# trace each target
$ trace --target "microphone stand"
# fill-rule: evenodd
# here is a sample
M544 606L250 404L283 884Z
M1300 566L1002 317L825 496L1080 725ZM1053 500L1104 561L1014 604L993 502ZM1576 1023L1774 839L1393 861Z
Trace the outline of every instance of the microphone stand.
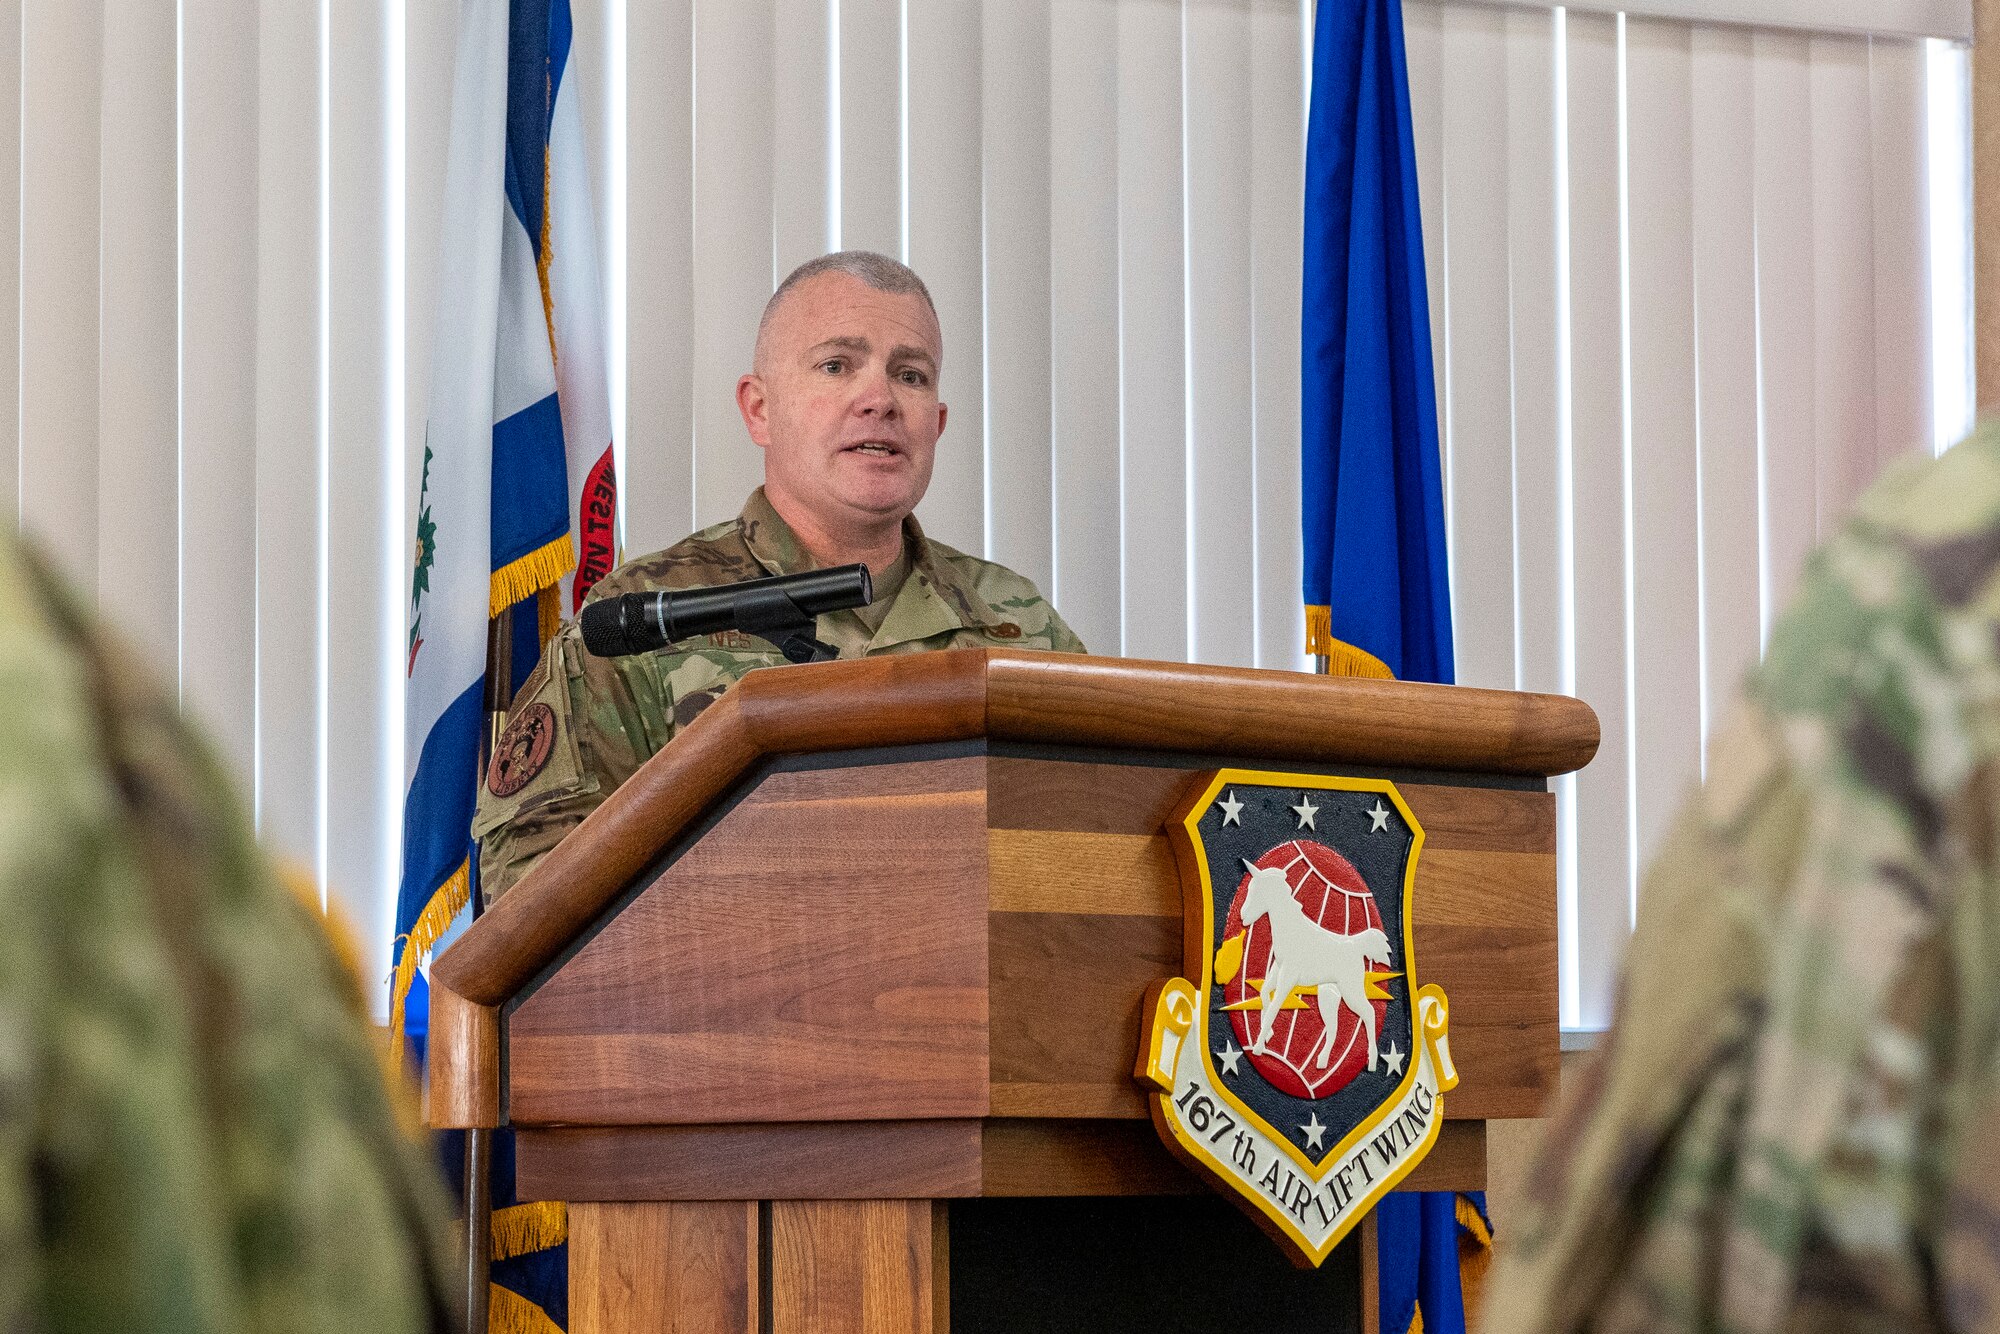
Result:
M817 621L801 609L789 594L781 589L767 588L745 595L738 605L737 628L741 632L763 638L777 647L789 662L796 664L835 660L838 650L813 636Z

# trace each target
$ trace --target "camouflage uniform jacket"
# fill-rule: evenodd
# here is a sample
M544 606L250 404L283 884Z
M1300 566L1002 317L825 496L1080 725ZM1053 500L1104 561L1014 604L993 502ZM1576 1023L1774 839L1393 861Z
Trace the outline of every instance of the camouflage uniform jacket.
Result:
M2000 747L2000 431L1990 427L1937 460L1893 471L1808 567L1797 602L1775 631L1738 714L1714 742L1706 785L1689 803L1646 877L1612 1033L1547 1129L1520 1218L1502 1221L1500 1258L1488 1291L1486 1334L1577 1331L1841 1331L2000 1330Z
M786 661L769 642L733 631L702 637L658 653L606 659L587 654L574 623L555 637L516 698L508 730L483 783L472 833L480 842L481 890L489 901L505 892L571 828L728 688L750 671ZM911 571L875 633L852 611L818 617L816 634L846 658L968 647L1020 647L1083 653L1083 644L1027 578L928 540L913 517L904 522ZM599 582L590 598L653 590L715 585L816 568L810 556L758 488L738 518L705 529L663 551L628 563Z
M170 1330L198 1334L345 1334L455 1328L448 1307L456 1298L446 1202L405 1089L399 1115L381 1076L384 1053L367 1026L359 983L312 903L284 885L258 850L232 788L166 696L134 670L131 653L105 639L10 534L0 529L0 1330L106 1334Z

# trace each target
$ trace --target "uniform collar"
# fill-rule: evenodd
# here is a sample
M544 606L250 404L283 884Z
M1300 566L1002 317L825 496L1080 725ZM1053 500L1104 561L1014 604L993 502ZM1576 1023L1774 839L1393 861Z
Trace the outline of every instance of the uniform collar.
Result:
M965 629L982 629L1003 623L1008 619L985 601L926 538L914 514L903 521L904 540L912 561L909 575L877 632L865 641L867 652ZM761 486L752 492L739 518L744 541L752 556L770 575L797 573L817 568L816 562L772 504ZM859 618L844 616L860 629Z

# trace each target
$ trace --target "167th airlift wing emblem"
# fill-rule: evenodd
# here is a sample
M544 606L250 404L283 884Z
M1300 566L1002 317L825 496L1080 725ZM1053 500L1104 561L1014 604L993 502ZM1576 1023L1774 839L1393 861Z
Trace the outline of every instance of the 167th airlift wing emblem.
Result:
M1447 1001L1440 987L1417 985L1411 920L1412 888L1424 834L1392 783L1381 780L1223 770L1198 790L1168 826L1181 869L1187 977L1158 983L1147 999L1137 1077L1153 1088L1152 1117L1169 1149L1220 1183L1301 1263L1317 1265L1386 1192L1421 1162L1439 1133L1443 1093L1457 1082L1446 1039Z

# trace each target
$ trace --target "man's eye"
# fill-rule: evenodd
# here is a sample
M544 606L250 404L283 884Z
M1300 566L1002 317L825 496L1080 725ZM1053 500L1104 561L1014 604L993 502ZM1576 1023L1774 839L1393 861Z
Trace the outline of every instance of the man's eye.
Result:
M928 378L923 372L913 369L901 371L900 376L901 381L908 386L921 387L928 383Z
M820 363L819 369L829 374L840 374L846 367L845 359L840 358L832 358Z

